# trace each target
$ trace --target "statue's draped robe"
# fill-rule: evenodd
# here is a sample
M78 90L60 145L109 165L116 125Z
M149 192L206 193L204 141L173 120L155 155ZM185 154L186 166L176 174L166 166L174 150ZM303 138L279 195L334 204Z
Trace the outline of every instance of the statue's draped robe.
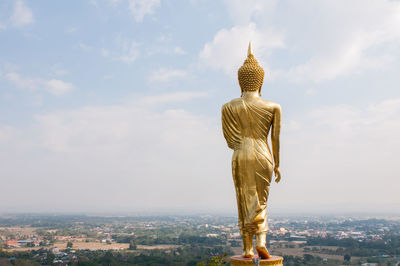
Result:
M267 137L272 123L274 119L273 112L261 99L252 99L238 98L226 104L222 107L222 117L223 133L229 147L234 150L232 161L232 171L236 192L239 220L239 227L242 233L248 233L252 234L267 231L267 214L266 210L270 184L273 170L273 163L271 153L268 146Z

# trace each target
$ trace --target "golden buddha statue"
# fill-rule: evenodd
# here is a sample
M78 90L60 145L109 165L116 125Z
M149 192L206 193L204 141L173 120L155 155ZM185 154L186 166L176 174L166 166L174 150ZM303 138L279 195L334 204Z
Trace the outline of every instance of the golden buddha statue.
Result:
M256 250L260 259L267 259L271 257L266 247L266 237L268 228L267 221L267 203L272 175L275 173L277 184L280 180L279 161L279 154L281 118L281 108L279 104L261 98L261 89L264 77L264 70L258 63L253 54L250 42L247 58L238 71L238 79L241 90L241 97L232 100L222 106L222 121L223 133L229 148L234 149L232 160L232 172L236 193L240 231L242 236L243 246L243 258L250 258L254 257L253 246L253 236L256 235ZM267 138L271 129L272 156L268 145Z

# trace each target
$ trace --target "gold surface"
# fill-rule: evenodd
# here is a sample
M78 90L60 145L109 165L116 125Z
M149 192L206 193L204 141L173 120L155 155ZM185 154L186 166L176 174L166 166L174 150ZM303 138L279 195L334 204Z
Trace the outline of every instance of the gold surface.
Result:
M279 159L279 141L281 122L281 109L279 104L259 98L264 75L262 67L258 65L249 45L249 50L247 58L238 72L239 83L242 91L241 97L232 100L222 106L222 121L223 133L229 148L233 149L232 166L232 172L236 193L239 222L239 228L241 232L244 246L244 255L249 257L253 249L251 238L256 235L257 249L265 248L265 239L268 228L267 221L267 203L272 175L275 171L276 182L280 182ZM271 130L272 155L268 145L267 138Z
M253 259L246 259L240 256L234 256L230 258L230 260L231 266L253 265L254 265L254 262L251 260ZM269 259L265 260L260 260L259 262L259 266L264 265L283 266L283 258L278 256L273 256Z

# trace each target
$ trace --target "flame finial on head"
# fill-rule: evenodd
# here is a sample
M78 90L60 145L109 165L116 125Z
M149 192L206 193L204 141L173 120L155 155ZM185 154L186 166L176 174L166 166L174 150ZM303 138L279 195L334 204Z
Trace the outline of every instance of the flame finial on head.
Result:
M252 51L251 41L249 41L248 50L248 54L246 55L250 56L248 55L253 55L253 49Z
M238 80L243 94L244 91L258 91L260 92L262 84L263 84L264 72L263 68L260 66L254 56L251 44L249 41L248 52L247 57L243 64L238 71Z

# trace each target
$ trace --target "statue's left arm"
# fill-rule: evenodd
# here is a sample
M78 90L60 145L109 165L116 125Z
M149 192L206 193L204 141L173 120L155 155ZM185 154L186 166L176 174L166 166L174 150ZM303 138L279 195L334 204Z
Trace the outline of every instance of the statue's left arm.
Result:
M279 152L280 146L280 138L281 118L281 108L277 103L275 107L274 105L274 112L272 124L271 140L274 162L274 170L276 178L275 180L278 184L279 180L280 182L281 176L279 168L279 162L280 156Z
M222 122L223 134L226 140L227 144L229 148L234 149L238 146L239 146L241 140L237 122L236 122L234 114L232 108L227 104L225 104L222 108Z

